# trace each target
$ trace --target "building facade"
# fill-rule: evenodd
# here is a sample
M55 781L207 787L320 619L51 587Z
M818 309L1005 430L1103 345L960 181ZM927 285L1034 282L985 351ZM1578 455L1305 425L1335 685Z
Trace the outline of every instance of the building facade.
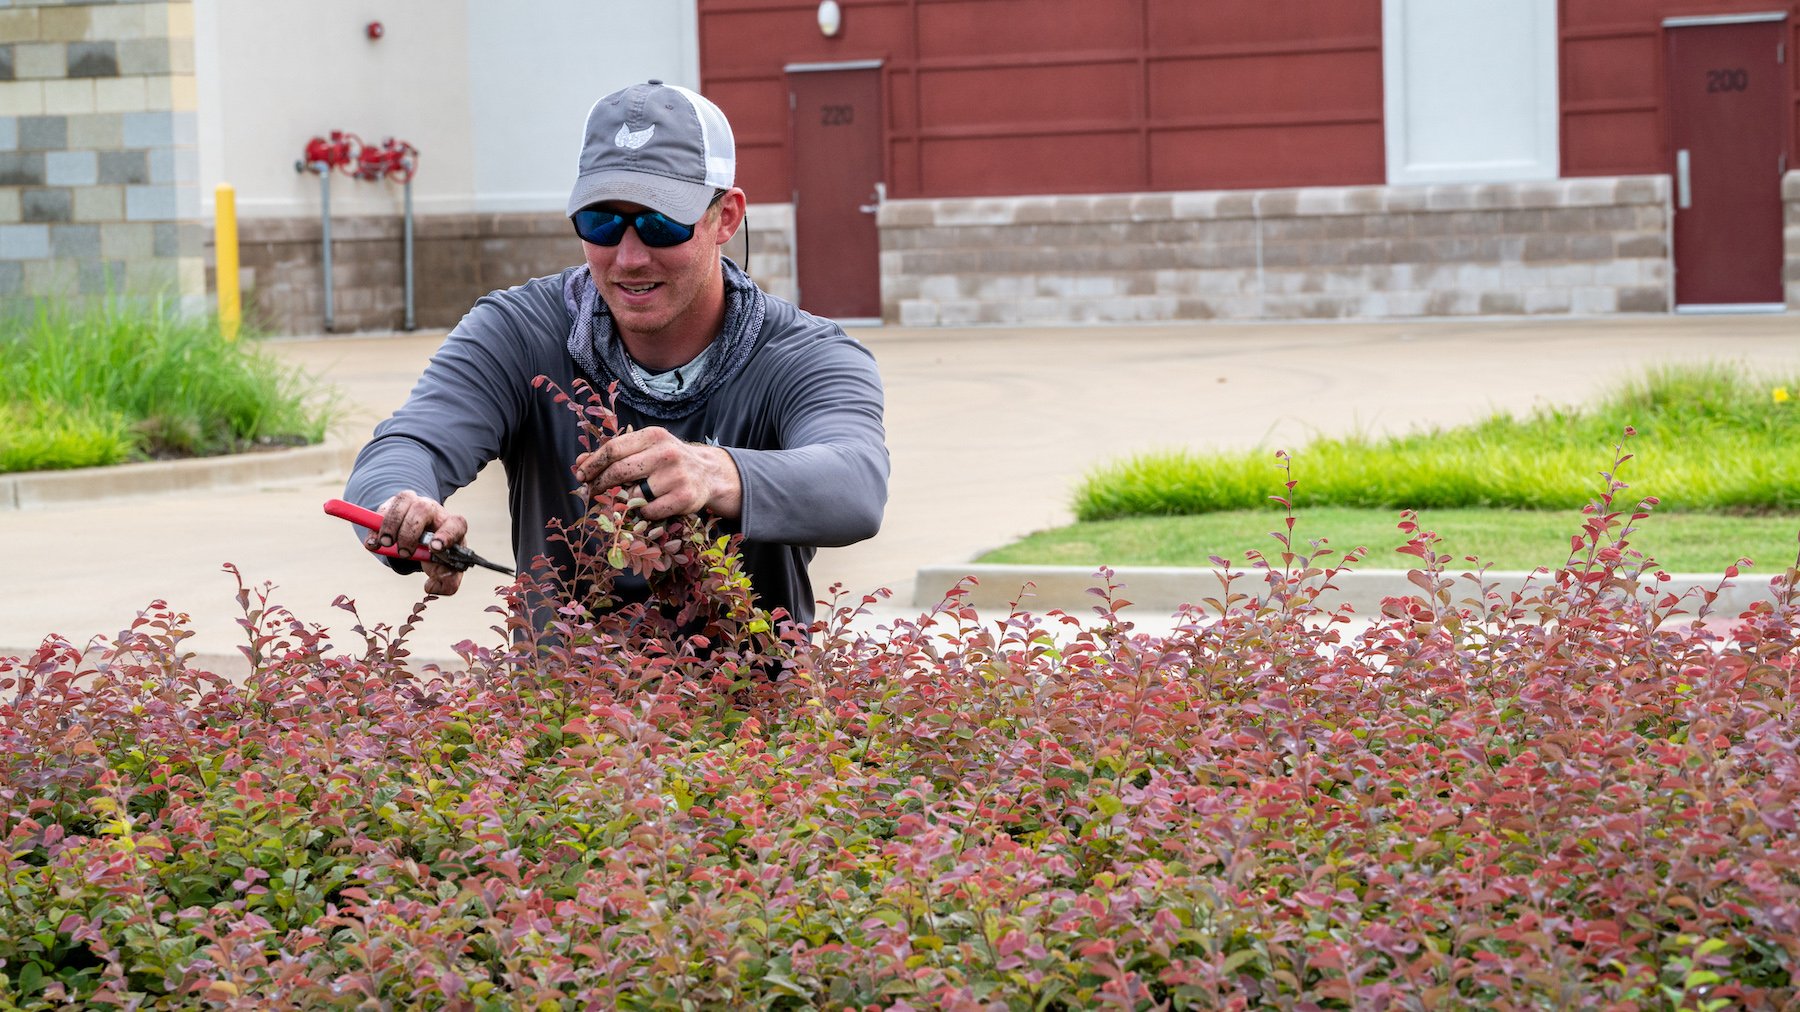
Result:
M797 291L803 306L918 325L1187 319L1332 318L1800 309L1800 178L1792 169L1800 126L1800 75L1793 60L1800 4L1721 0L1354 0L1324 5L1300 0L1125 0L1099 12L1074 0L839 0L829 34L812 0L699 0L702 82L746 133L743 178L754 202L790 202Z
M205 308L214 290L212 237L217 186L229 183L235 195L246 315L278 334L399 329L404 324L406 187L393 175L358 180L343 166L323 175L305 168L309 142L343 132L371 150L404 143L417 152L412 180L415 321L421 326L450 326L484 293L579 261L579 247L561 210L573 177L583 118L596 97L652 75L698 86L693 0L641 5L627 0L543 0L503 5L470 0L397 0L377 5L343 0L8 0L0 9L0 302L126 292L171 295L193 308ZM324 222L331 223L331 313L326 309Z
M235 187L247 312L274 332L384 330L404 327L409 286L417 326L450 326L480 294L576 263L580 254L562 213L585 109L601 93L652 76L702 89L732 116L750 208L747 235L732 251L768 289L830 316L918 325L1800 309L1800 68L1800 0L1208 0L1121 0L1100 10L1081 0L565 0L284 4L269 0L15 0L0 11L0 299L158 289L203 306L213 288L211 234L217 184ZM308 144L336 130L368 150L410 145L411 184L307 167ZM413 284L405 277L409 201Z

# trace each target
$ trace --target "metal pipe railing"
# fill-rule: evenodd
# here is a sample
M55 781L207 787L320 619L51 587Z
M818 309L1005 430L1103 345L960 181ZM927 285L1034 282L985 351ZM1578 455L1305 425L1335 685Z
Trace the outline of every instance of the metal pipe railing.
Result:
M327 333L333 332L335 327L334 296L330 206L330 168L322 163L316 163L320 177L321 197L322 231L323 306L323 330Z
M403 238L404 260L404 293L405 303L404 330L411 331L415 329L414 284L414 247L412 181L410 173L404 179L404 229Z

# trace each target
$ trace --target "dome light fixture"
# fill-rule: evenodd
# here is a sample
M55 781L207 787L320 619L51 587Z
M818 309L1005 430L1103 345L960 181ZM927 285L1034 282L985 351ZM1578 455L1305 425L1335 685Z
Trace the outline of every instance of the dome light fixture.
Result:
M835 37L842 28L842 12L838 0L821 0L817 13L817 21L822 34L827 37Z

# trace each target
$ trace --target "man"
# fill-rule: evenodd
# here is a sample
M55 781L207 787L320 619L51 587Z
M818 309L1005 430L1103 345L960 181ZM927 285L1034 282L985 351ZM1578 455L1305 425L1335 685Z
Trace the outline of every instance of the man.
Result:
M652 80L603 97L590 111L567 213L583 246L585 264L483 297L448 336L403 407L380 425L357 459L344 497L384 514L367 546L448 547L464 540L467 521L442 504L492 459L503 461L509 485L514 556L522 569L541 555L567 570L568 550L545 537L548 521L572 523L584 513L578 482L596 491L637 484L648 520L704 511L744 535L743 558L759 602L810 623L815 602L806 567L819 546L847 545L876 534L884 510L889 464L884 441L882 387L872 356L835 324L762 292L720 249L745 221L746 195L734 185L734 141L723 112L693 91ZM616 381L621 434L596 452L583 453L573 414L531 383L540 374L571 394L579 377L602 391ZM425 562L428 593L455 594L461 573ZM417 563L389 562L398 572L416 571Z

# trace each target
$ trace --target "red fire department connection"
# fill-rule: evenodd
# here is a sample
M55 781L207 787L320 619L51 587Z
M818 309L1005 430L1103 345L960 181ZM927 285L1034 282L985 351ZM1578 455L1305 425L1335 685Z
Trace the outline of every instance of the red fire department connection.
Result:
M402 184L404 194L403 231L405 305L404 330L415 328L414 295L412 185L419 159L417 149L408 142L390 137L375 145L365 144L355 133L333 130L328 135L312 137L305 146L302 158L295 163L296 172L313 172L320 177L323 252L324 330L331 333L335 326L331 247L329 189L330 175L336 170L356 180L371 182L390 181Z

